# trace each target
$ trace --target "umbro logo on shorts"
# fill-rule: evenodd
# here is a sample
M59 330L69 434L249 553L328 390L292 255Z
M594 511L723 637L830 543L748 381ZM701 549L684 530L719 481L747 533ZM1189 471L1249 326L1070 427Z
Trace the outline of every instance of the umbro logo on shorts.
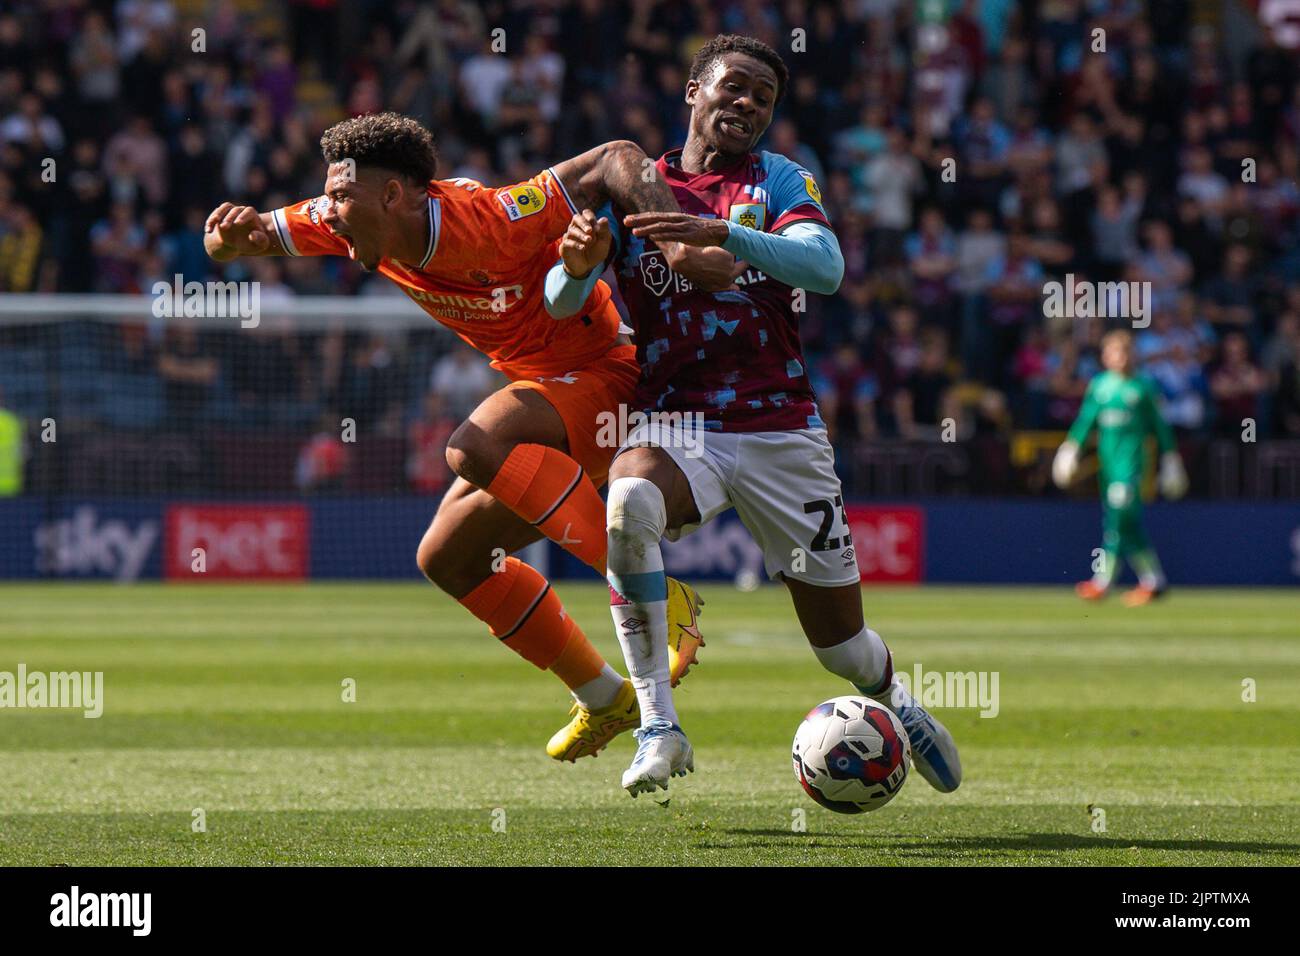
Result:
M841 553L841 557L843 560L843 567L847 568L853 566L855 558L855 553L854 548L850 547Z

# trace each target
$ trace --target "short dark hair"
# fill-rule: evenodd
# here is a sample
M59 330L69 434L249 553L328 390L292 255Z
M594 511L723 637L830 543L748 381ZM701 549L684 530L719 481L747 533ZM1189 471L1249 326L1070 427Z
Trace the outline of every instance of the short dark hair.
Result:
M769 66L776 74L777 82L776 98L778 102L782 99L789 79L789 71L781 57L774 49L760 40L747 36L732 34L719 34L704 44L693 58L689 73L689 79L701 82L701 78L712 68L713 63L728 53L741 53L752 57Z
M350 159L359 167L376 167L396 172L422 184L434 179L437 173L437 152L432 133L416 120L393 112L385 112L352 118L336 124L325 131L320 140L324 160L330 164Z

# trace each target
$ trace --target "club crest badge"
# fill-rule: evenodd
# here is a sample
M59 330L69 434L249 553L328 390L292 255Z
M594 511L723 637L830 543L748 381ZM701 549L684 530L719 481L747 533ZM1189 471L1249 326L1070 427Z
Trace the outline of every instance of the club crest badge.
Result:
M733 204L730 208L728 220L735 224L760 231L764 230L766 223L766 205L759 203L746 203L742 204Z

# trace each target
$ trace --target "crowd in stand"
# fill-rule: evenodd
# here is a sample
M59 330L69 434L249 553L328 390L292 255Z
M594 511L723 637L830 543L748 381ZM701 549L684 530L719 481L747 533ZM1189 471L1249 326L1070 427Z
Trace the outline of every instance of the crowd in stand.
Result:
M1263 436L1300 438L1300 53L1285 22L1272 23L1268 1L1195 4L1182 0L993 0L920 4L896 0L691 0L539 0L250 4L153 0L36 0L0 8L0 291L140 293L180 272L186 279L257 278L272 295L390 293L346 260L305 258L216 266L203 254L200 228L207 211L227 197L266 210L318 193L323 172L316 144L322 128L345 116L387 108L416 116L436 132L444 175L506 184L607 139L630 137L655 156L685 140L684 72L697 46L717 32L745 32L770 42L789 62L791 85L762 147L793 157L816 175L847 261L839 293L811 303L801 328L824 411L837 439L934 436L949 417L969 433L1064 427L1072 419L1097 359L1105 319L1044 317L1043 284L1053 280L1150 283L1151 309L1137 340L1142 367L1158 383L1166 415L1183 437L1236 434L1250 417ZM284 393L312 391L291 377L335 382L314 408L364 402L398 432L463 413L465 382L424 370L389 381L382 369L407 361L402 341L353 333L308 349L256 339L241 353L212 348L205 334L151 326L137 336L136 368L162 377L173 400L195 404L217 382L254 396L268 375Z

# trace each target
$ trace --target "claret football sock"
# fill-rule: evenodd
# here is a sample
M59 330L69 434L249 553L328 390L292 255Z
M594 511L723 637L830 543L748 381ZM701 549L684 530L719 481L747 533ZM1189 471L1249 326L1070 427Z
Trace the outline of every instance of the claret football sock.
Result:
M502 643L539 668L552 671L576 694L581 688L594 699L578 699L588 709L606 706L621 687L621 680L566 612L551 586L535 569L513 557L505 558L501 571L490 574L486 580L459 601L462 605L485 624Z
M865 625L862 630L849 639L831 647L813 647L813 651L824 668L830 672L847 680L865 695L871 696L882 692L887 688L892 677L892 666L889 651L879 634Z
M677 725L678 719L672 699L667 631L667 583L660 546L667 519L663 497L657 486L643 478L619 478L612 483L608 493L610 610L640 707L642 728L658 718Z
M604 576L606 569L605 505L596 488L577 462L560 450L537 444L520 444L513 449L493 481L486 490L551 539Z

